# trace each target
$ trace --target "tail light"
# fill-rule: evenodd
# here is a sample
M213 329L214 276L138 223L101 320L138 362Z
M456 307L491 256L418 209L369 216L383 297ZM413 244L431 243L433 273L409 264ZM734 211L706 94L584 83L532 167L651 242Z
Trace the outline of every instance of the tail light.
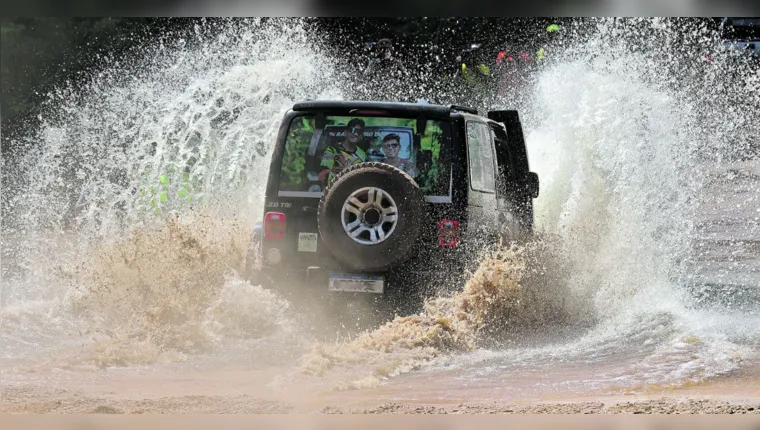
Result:
M446 247L456 247L459 242L459 225L458 221L454 220L441 220L439 224L438 234L438 238L439 246Z
M265 214L264 227L265 237L268 239L280 239L284 238L286 229L286 217L284 213L276 212L269 212Z

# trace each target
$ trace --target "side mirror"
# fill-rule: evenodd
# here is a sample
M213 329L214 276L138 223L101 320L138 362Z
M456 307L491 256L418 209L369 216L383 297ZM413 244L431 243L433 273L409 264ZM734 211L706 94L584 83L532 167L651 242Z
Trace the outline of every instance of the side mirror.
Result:
M539 197L539 179L538 175L534 172L528 172L525 179L526 191L529 196L534 199Z

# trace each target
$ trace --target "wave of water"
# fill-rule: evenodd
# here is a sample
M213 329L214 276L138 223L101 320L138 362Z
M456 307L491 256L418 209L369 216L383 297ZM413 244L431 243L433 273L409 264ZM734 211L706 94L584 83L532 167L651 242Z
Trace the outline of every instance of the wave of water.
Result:
M341 383L340 387L365 387L392 375L416 369L430 360L457 368L465 381L492 385L506 376L558 366L586 379L576 382L576 388L632 387L687 384L732 372L757 360L760 331L750 323L760 312L758 297L734 296L730 307L707 308L696 299L710 286L693 280L704 263L694 242L703 237L705 220L742 219L722 232L729 237L759 237L753 222L760 204L758 180L741 186L743 191L722 188L722 193L743 195L742 205L723 205L709 213L703 202L712 201L716 188L710 184L722 169L757 166L756 148L747 143L757 132L757 125L743 118L749 112L760 113L755 70L725 59L708 64L699 52L673 55L669 40L677 38L684 44L710 40L706 32L680 34L665 21L635 21L630 27L606 21L592 38L569 48L539 73L528 97L505 98L506 107L519 107L525 123L530 162L541 179L541 196L536 202L536 224L553 255L544 252L542 258L507 257L484 258L477 274L445 309L431 305L418 320L400 319L351 343L314 350L304 363L304 371L320 373L341 363L371 364L372 376ZM499 277L505 266L511 275L499 282L500 288L489 288L491 275ZM524 277L519 269L524 265L538 269L542 276ZM744 286L750 290L759 288L758 278L744 278ZM729 257L737 246L711 250ZM462 307L462 301L481 303L477 308ZM416 341L411 345L398 342L398 336ZM467 321L471 324L449 327L451 321ZM519 318L531 309L537 318ZM510 328L514 326L525 330L520 337ZM734 109L738 102L747 107L745 111ZM555 386L568 382L558 375ZM457 342L463 336L470 342L463 346ZM504 300L520 304L504 308ZM598 372L578 372L593 366ZM494 330L501 338L494 347Z
M542 196L537 202L537 220L543 232L556 234L563 243L563 254L573 269L567 281L567 294L590 298L596 325L589 331L580 331L577 340L537 348L496 352L490 367L476 358L471 373L498 374L518 370L519 365L539 361L587 363L600 369L601 375L589 375L589 382L623 385L683 384L738 370L744 363L757 361L760 331L750 323L760 310L757 292L760 277L744 276L740 282L751 294L729 298L734 305L720 308L708 307L696 299L709 287L705 278L696 283L694 275L710 262L701 257L707 247L716 261L740 251L741 246L694 246L706 236L703 226L725 220L744 220L721 231L727 237L758 241L760 233L753 223L760 208L760 182L730 182L718 190L712 182L726 168L748 173L760 165L755 146L749 144L759 127L744 116L759 113L757 70L727 59L705 64L703 52L675 53L668 40L677 38L682 46L710 41L708 32L681 33L666 23L645 20L643 29L612 25L586 43L567 50L563 59L541 73L536 84L527 137L530 160L541 178ZM720 192L726 204L709 207ZM627 363L606 371L602 362ZM757 254L743 268L758 263ZM639 37L638 47L629 41Z
M373 374L339 384L343 387L363 387L431 363L460 368L468 378L490 378L528 366L549 367L559 362L613 364L588 384L680 383L728 373L755 356L760 333L752 322L757 310L704 309L695 299L694 273L703 265L693 243L704 236L705 219L752 219L760 182L748 182L742 209L711 202L718 209L706 215L716 172L748 157L757 126L745 118L758 109L758 74L729 63L702 64L698 53L670 52L675 44L709 43L709 35L699 31L684 35L665 21L634 20L628 25L603 20L588 38L559 53L513 105L508 97L501 107L520 107L532 166L541 178L541 196L536 202L536 219L541 238L524 254L508 250L483 259L479 271L460 294L434 300L422 315L397 319L350 342L321 345L304 357L303 369L315 375L356 366ZM198 39L173 47L159 47L148 63L108 70L85 89L61 91L40 131L28 138L42 150L26 152L11 180L13 191L3 202L3 340L6 359L24 361L34 347L58 348L63 333L77 346L87 339L88 353L71 359L97 365L136 365L218 351L228 338L288 335L298 311L277 297L238 280L235 275L263 189L268 153L282 113L297 99L342 97L331 77L331 63L297 24L282 25L234 24L208 40L199 29ZM182 172L186 166L196 189L192 204L172 197L157 213L142 189L161 186L158 171ZM758 237L746 224L733 224L722 233ZM179 224L165 224L163 216L176 210L181 214ZM80 196L86 202L75 211Z
M217 337L221 326L236 326L222 333L258 333L263 325L256 318L265 318L287 304L240 280L241 259L247 250L252 224L261 206L270 152L282 115L297 100L308 98L339 98L329 63L298 21L248 20L210 23L197 27L194 39L146 45L145 54L109 64L84 87L64 88L53 94L42 115L42 126L16 145L27 149L4 166L3 225L3 344L14 345L5 350L14 360L34 351L28 347L59 348L51 332L72 339L69 345L90 344L102 351L101 363L147 364L166 354L182 355L207 350L202 345ZM219 303L229 299L239 306L254 302L260 309L223 310ZM228 297L230 288L239 288L250 296L248 300ZM119 358L120 351L132 355L141 349L148 351L141 357ZM192 201L180 192L188 182ZM167 177L168 189L163 190L162 174Z

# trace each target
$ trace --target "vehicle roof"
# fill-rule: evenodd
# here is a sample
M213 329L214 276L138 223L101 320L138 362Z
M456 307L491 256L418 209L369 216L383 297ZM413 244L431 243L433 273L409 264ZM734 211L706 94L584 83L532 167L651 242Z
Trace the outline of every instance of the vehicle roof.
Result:
M381 110L397 114L408 114L447 117L452 114L461 112L478 115L477 110L469 107L454 105L445 105L421 103L395 102L364 101L342 100L307 100L294 103L292 110L297 111L324 110Z
M760 17L724 17L721 24L723 25L738 26L760 26Z
M760 40L760 17L725 17L721 23L721 38L725 40L750 41L756 41Z

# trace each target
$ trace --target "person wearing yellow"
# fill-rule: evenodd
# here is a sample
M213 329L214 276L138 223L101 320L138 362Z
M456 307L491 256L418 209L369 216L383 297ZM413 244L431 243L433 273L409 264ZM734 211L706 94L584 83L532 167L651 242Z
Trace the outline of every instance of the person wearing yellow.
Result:
M320 164L321 170L318 176L321 182L325 185L331 184L337 174L346 168L352 165L367 161L367 153L358 145L364 137L365 122L357 117L347 123L344 140L337 145L328 147L325 151Z
M458 72L465 81L469 83L473 83L480 79L486 78L491 76L491 72L490 67L481 61L479 61L478 55L481 44L472 44L463 54L456 57L456 61L460 64ZM470 63L469 67L467 63Z
M546 30L547 34L551 39L554 36L558 35L562 28L557 24L550 24ZM536 62L539 66L544 64L544 59L546 55L546 44L543 45L545 46L541 46L536 55Z

